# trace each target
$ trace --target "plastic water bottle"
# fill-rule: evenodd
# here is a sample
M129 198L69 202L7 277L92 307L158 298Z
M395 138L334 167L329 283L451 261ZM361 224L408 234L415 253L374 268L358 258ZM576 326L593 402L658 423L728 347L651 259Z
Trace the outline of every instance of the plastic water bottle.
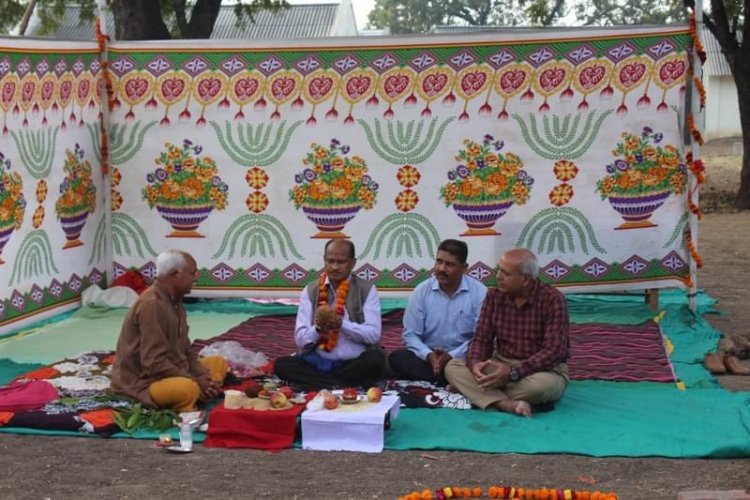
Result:
M193 429L191 423L187 421L181 423L179 435L181 448L184 450L192 450L193 444Z

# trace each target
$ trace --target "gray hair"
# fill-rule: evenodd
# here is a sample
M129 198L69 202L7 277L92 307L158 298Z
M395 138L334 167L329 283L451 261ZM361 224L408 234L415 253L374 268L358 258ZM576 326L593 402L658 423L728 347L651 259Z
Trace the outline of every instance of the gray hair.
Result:
M156 260L156 277L159 278L165 277L171 273L172 271L184 268L187 264L186 253L180 250L171 249L173 250L166 250L159 255Z
M538 278L539 270L539 266L538 261L536 257L533 253L529 251L528 253L524 252L519 267L520 272L524 275L529 276L533 279Z

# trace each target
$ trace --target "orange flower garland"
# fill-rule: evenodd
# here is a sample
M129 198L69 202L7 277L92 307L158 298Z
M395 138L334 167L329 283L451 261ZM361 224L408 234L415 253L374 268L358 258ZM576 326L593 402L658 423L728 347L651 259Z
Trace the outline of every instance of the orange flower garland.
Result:
M618 494L611 492L542 488L537 489L527 488L518 488L511 486L493 486L486 491L488 498L501 499L565 500L618 500ZM466 487L455 486L438 488L434 491L427 489L412 492L406 495L397 497L401 500L423 500L459 498L482 498L484 493L481 487Z
M345 309L345 302L348 295L349 287L349 278L340 283L336 290L336 296L335 309L336 313L339 317L343 317ZM327 273L322 273L320 277L319 286L318 306L328 305L328 296L326 283ZM327 352L331 352L336 346L338 342L339 333L339 329L328 331L328 337L325 343L320 344L323 349Z
M698 35L696 18L694 13L692 13L689 20L690 34L691 38L693 42L696 53L697 53L702 64L705 64L706 59L707 55L703 45Z

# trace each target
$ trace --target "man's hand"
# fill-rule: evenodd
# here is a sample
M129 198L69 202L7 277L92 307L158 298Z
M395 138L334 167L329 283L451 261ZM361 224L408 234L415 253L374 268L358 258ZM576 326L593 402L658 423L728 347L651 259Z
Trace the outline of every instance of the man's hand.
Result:
M437 378L437 377L441 377L444 373L445 368L448 363L452 358L452 356L440 348L435 348L427 357L427 361L430 365L433 371L433 375Z
M201 399L205 401L211 400L219 395L220 389L220 384L211 380L210 378L206 377L202 377L197 380L201 391Z
M314 322L319 329L326 332L331 330L340 329L342 322L342 318L337 315L334 309L326 305L321 305L316 310Z
M510 369L507 365L490 360L486 360L475 364L472 369L472 373L478 385L483 389L494 387L502 388L509 383L509 377Z

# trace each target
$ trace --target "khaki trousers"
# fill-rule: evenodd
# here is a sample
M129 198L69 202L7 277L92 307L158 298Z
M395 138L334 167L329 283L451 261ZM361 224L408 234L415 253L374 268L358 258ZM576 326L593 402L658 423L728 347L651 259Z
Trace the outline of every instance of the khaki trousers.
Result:
M568 378L566 364L560 364L552 371L534 373L514 383L510 383L502 388L491 388L483 389L477 384L473 375L462 359L452 359L446 367L445 372L446 378L450 384L465 396L475 405L484 409L500 401L509 399L525 401L532 405L557 401L562 398L567 386ZM510 366L520 361L496 355L491 360Z
M156 407L171 409L177 412L194 411L201 394L200 387L194 378L180 377L169 377L153 383L149 386L149 394ZM222 384L228 372L228 363L222 356L209 356L200 359L201 365L208 370L212 381Z

